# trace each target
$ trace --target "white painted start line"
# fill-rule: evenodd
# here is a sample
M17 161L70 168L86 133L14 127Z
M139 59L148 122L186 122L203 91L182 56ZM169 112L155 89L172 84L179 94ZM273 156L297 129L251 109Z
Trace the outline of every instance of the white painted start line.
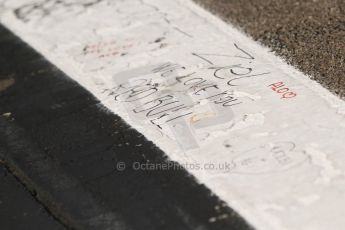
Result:
M230 25L226 24L188 0L76 0L72 1L16 0L0 0L1 22L63 71L90 91L107 107L156 144L173 160L185 166L190 173L238 212L257 230L304 230L345 229L345 182L344 178L345 160L344 150L345 130L345 107L342 101ZM211 223L227 216L210 217Z

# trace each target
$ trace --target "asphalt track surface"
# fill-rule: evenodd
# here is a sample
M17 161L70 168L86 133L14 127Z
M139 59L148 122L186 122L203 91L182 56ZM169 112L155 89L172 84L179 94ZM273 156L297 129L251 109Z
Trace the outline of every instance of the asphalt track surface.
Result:
M304 0L302 1L294 0L196 0L195 1L212 12L218 15L224 20L230 22L252 37L254 39L267 46L290 63L314 79L332 92L342 97L345 97L345 0Z
M23 229L22 225L15 225L7 218L14 218L26 209L43 209L47 211L40 214L45 227L40 227L34 218L29 218L27 226L36 226L40 229L53 229L57 227L69 229L148 229L152 230L171 229L231 229L242 230L251 229L242 218L204 186L197 183L194 178L184 170L147 171L128 169L116 171L116 162L125 162L128 166L134 162L148 162L163 163L168 161L166 155L135 130L131 128L118 116L109 112L105 107L86 90L71 79L4 27L0 26L0 139L0 158L2 165L23 186L0 187L0 194L27 192L31 197L31 203L23 202L0 205L0 219L1 229ZM216 216L221 213L231 217L214 222L209 221L210 217ZM8 210L12 204L17 212Z
M133 162L166 162L166 155L139 133L131 128L119 117L109 112L93 96L5 28L0 25L0 180L5 186L0 186L0 229L35 229L107 229L114 226L118 229L251 229L244 220L185 171L156 171L146 172L127 169L121 172L115 170L116 162L125 162L129 165ZM266 0L268 1L196 0L200 4L223 18L239 27L256 40L267 46L332 91L341 96L345 96L345 2L340 0L298 1ZM209 218L220 213L225 213L232 217L214 223L208 222ZM130 145L118 145L113 139Z
M1 186L0 193L0 209L1 223L1 229L21 229L32 230L43 229L49 226L49 229L54 230L61 230L66 229L60 223L53 218L41 204L34 199L34 197L4 166L5 165L0 164L0 182Z

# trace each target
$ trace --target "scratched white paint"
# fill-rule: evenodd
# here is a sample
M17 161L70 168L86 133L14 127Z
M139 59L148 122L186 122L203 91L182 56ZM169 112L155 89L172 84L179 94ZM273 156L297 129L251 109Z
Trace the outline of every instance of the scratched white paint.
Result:
M218 163L227 167L216 170L188 169L200 182L205 184L259 230L306 230L345 229L345 181L344 177L345 159L343 144L345 137L345 107L343 102L274 55L231 26L224 23L188 0L102 0L47 1L39 0L0 0L1 22L36 49L62 70L98 97L110 110L119 115L163 150L172 159L184 165L191 164ZM171 107L161 107L160 113L146 110L160 101L162 106L179 105L174 111ZM221 215L208 220L212 222L229 217ZM128 93L128 87L143 91ZM187 85L198 80L204 81L198 85ZM142 82L150 83L139 87L134 87ZM141 97L150 90L154 93ZM117 88L121 84L127 88ZM163 109L167 115L162 117Z

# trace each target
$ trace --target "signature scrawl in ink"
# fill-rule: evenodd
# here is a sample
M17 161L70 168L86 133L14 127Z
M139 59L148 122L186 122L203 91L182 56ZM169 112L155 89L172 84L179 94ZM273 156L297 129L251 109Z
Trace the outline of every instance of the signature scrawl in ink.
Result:
M49 16L51 16L55 13L63 11L64 13L68 13L77 14L85 12L88 8L105 1L106 0L45 0L41 1L36 1L31 3L25 4L15 9L14 13L16 17L24 22L29 22L33 20L39 20Z

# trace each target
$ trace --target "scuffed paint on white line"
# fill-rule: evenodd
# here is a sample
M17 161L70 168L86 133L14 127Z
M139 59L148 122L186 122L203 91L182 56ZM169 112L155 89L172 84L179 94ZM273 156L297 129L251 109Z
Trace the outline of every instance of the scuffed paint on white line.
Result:
M41 53L49 60L99 98L110 110L119 115L163 150L171 159L183 164L205 165L209 163L228 166L211 170L187 168L200 182L205 184L259 230L308 230L345 229L345 191L343 142L345 137L344 103L326 90L238 31L187 0L127 0L123 1L97 0L52 1L34 0L0 0L1 22ZM211 223L228 216L208 218Z

